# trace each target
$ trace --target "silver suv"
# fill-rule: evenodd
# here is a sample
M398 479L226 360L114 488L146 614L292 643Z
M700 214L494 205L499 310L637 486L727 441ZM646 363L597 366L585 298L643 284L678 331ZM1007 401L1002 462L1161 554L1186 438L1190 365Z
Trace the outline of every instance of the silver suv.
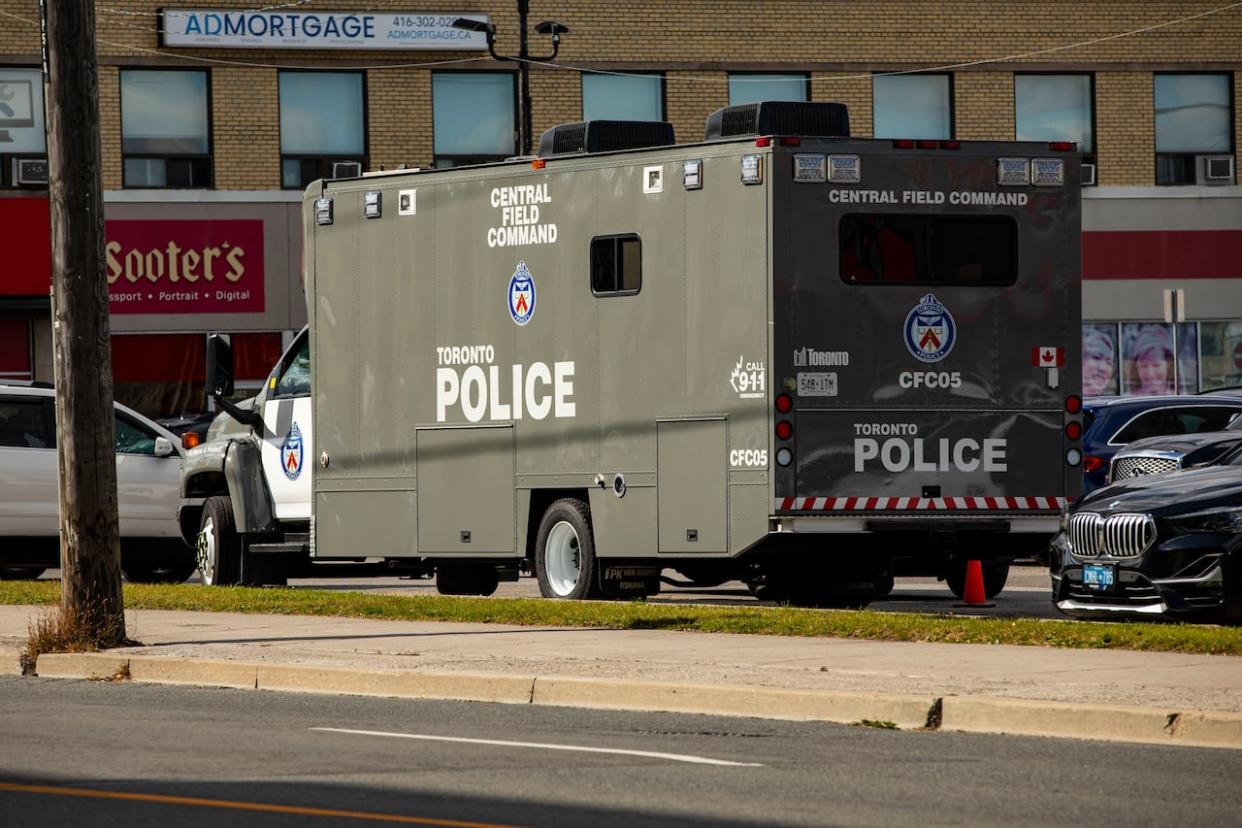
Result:
M45 569L59 566L59 490L53 389L43 384L0 384L0 579L28 579L38 577ZM183 450L174 435L148 418L118 403L115 424L119 512L122 543L122 570L130 581L183 582L195 569L193 551L182 541L177 516Z

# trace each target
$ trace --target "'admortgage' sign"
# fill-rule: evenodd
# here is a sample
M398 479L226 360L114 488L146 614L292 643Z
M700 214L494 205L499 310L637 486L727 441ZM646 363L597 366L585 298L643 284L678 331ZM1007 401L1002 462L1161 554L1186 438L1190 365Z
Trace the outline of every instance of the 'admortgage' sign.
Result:
M418 12L376 13L364 11L350 12L312 12L275 9L261 10L166 9L162 11L161 46L171 47L302 49L409 50L487 50L486 35L452 28L452 22L461 17L487 21L489 16L480 13L452 12L422 13Z

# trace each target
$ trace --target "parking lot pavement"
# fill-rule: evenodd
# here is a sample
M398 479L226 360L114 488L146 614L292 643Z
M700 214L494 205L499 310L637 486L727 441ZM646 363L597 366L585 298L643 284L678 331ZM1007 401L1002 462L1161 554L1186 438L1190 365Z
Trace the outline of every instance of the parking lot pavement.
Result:
M892 593L886 599L869 604L869 609L886 612L939 613L1009 617L1059 618L1051 602L1048 574L1046 567L1014 565L1007 586L990 608L958 607L958 600L942 582L930 577L898 577ZM300 588L355 591L397 595L436 594L434 580L404 579L394 576L300 578L291 580L289 585ZM691 603L713 605L764 605L751 595L745 584L735 581L708 588L674 586L666 583L659 595L649 600L654 603ZM534 577L524 577L516 582L501 583L496 593L497 597L539 597L538 587ZM49 570L41 579L59 579L59 570ZM680 581L674 572L665 571L669 580ZM196 572L190 582L199 581Z

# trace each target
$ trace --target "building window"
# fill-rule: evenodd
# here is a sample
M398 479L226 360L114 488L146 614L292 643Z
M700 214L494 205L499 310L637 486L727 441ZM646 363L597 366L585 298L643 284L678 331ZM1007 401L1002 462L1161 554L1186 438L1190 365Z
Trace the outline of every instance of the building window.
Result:
M473 72L433 73L433 110L435 167L449 167L498 161L517 153L514 76L509 73Z
M47 187L47 174L42 79L40 69L0 67L0 187Z
M1155 137L1157 185L1195 184L1199 179L1203 155L1232 155L1234 150L1232 101L1233 93L1230 75L1221 74L1157 74L1154 79Z
M637 294L641 290L642 278L642 247L640 237L633 234L593 237L590 247L591 291L598 296L627 295Z
M1082 153L1084 163L1095 164L1094 129L1094 101L1093 76L1086 74L1018 74L1014 76L1016 140L1045 142L1062 141L1074 141Z
M728 82L729 106L765 101L809 101L809 77L804 74L770 74L734 73L729 75Z
M32 338L30 321L25 317L0 317L0 383L9 380L33 380Z
M582 79L583 120L619 120L664 121L664 79L662 75L608 75L584 73Z
M279 73L279 93L282 187L301 190L317 179L360 175L366 165L366 120L364 76L361 72L284 71Z
M882 75L873 77L873 134L875 138L947 139L953 138L952 76L941 74L919 74L915 75Z
M208 72L198 70L122 70L120 74L123 170L123 185L128 188L208 188L213 185L210 146Z

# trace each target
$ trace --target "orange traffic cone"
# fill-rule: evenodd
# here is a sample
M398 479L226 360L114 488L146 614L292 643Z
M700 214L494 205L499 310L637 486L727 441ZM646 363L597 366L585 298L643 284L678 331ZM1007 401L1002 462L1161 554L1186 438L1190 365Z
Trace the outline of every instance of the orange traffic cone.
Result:
M966 569L966 578L962 602L955 606L966 607L992 607L996 604L987 601L986 597L980 560L969 560Z

